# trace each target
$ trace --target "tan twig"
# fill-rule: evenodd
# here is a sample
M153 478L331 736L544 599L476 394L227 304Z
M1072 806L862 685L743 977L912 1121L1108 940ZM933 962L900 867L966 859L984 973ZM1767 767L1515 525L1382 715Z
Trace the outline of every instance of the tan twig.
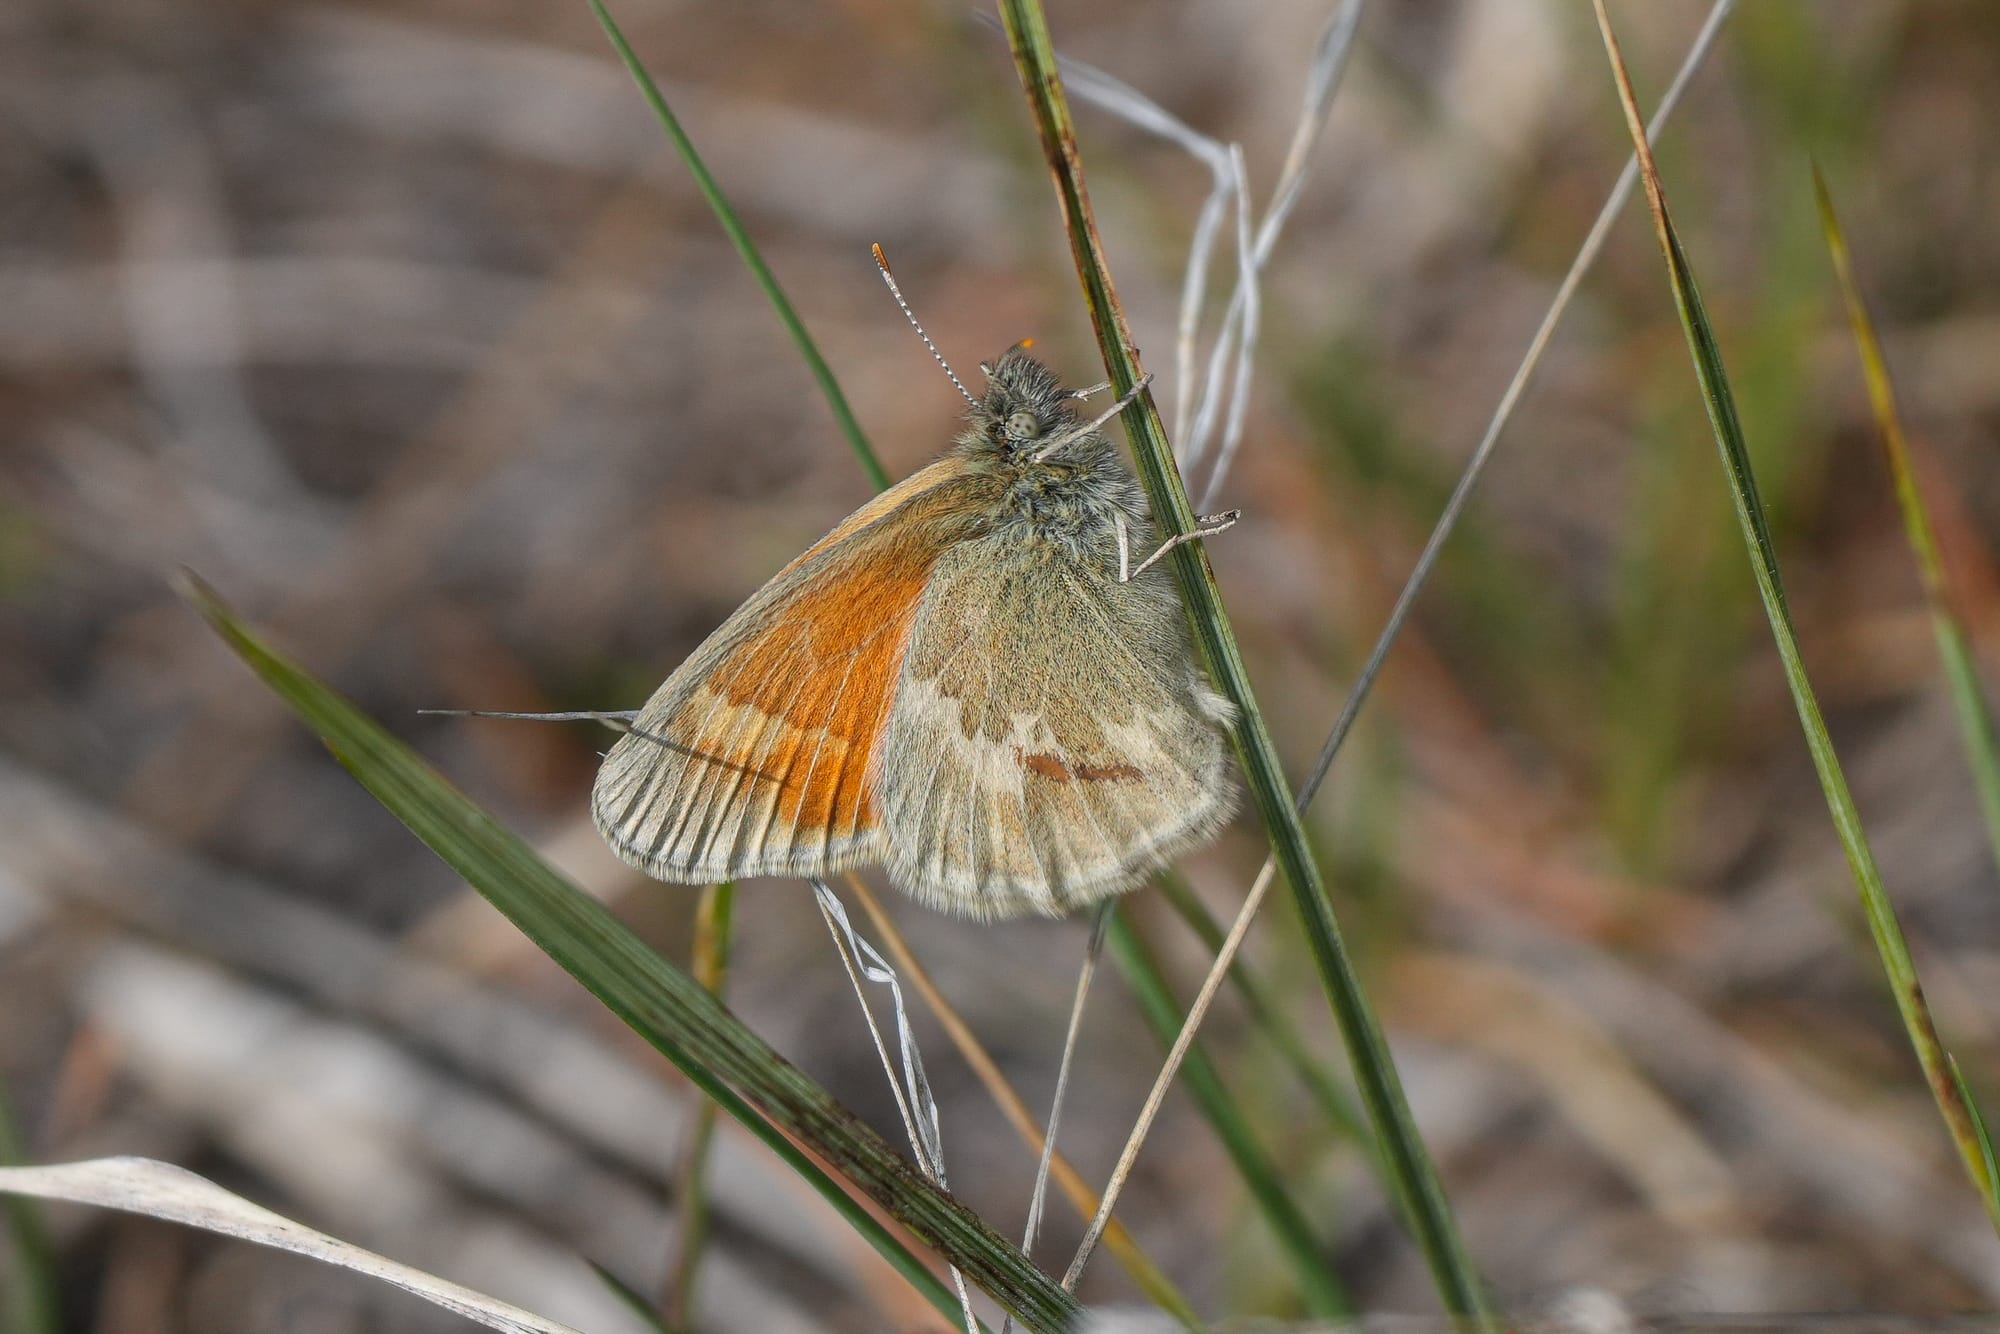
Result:
M692 1323L694 1289L709 1231L709 1208L706 1165L720 1110L712 1100L700 1099L677 1165L676 1179L680 1226L659 1307L667 1324L684 1329ZM735 886L731 881L705 887L698 902L695 918L692 970L698 983L721 1000L727 979Z
M1214 961L1132 1129L1108 1183L1102 1202L1061 1283L1066 1290L1072 1290L1099 1239L1108 1235L1112 1211L1166 1093L1191 1046L1208 1009L1228 972L1266 892L1275 879L1276 857L1267 857Z
M856 873L849 872L844 883L869 919L904 980L915 990L1007 1120L1033 1153L1043 1153L1046 1140L1040 1123L970 1027L941 992L875 894ZM1113 1220L1103 1231L1102 1242L1150 1298L1188 1323L1199 1323L1190 1306L1122 1224ZM1059 1151L1050 1156L1051 1179L1070 1201L1081 1218L1092 1219L1100 1210L1100 1197Z

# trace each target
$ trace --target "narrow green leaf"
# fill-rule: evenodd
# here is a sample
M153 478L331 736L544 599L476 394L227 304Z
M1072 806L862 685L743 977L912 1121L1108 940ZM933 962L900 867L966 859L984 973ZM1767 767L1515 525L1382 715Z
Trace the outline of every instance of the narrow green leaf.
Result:
M1916 559L1933 627L1996 864L2000 864L2000 735L1978 674L1968 636L1949 588L1945 566L1913 464L1886 358L1854 272L1851 255L1824 176L1815 163L1813 178L1823 229L1854 334L1871 405L1894 486L1906 536Z
M1198 647L1211 677L1239 712L1232 736L1253 800L1298 909L1301 924L1389 1166L1389 1187L1400 1196L1447 1310L1492 1325L1479 1280L1461 1242L1434 1166L1421 1140L1386 1041L1349 955L1323 879L1309 847L1271 736L1256 699L1201 543L1185 543L1167 558L1181 589ZM1114 392L1123 395L1139 383L1140 375L1123 312L1111 281L1082 175L1081 156L1040 0L1001 0L1001 15L1054 182L1087 306ZM1150 391L1123 415L1142 483L1162 532L1189 533L1196 520Z
M1968 1110L1988 1182L1993 1192L1989 1202L1989 1211L2000 1218L2000 1163L1996 1163L1995 1146L1978 1104L1966 1081L1955 1057L1947 1055L1951 1077L1964 1104Z
M10 1334L58 1334L62 1327L53 1247L39 1207L30 1199L10 1194L0 1198L0 1215L5 1217L11 1244L10 1253L0 1257L0 1274L10 1278L4 1300L0 1300L0 1329ZM0 1166L26 1163L24 1140L17 1127L5 1086L0 1084Z
M1291 1266L1307 1312L1319 1318L1340 1319L1354 1314L1354 1305L1329 1264L1329 1250L1313 1236L1311 1227L1281 1183L1278 1170L1257 1141L1218 1072L1197 1044L1189 1049L1179 1075L1224 1146ZM1165 1050L1173 1044L1186 1017L1141 934L1122 908L1113 914L1107 941L1113 957L1133 989L1146 1020Z
M889 479L822 354L738 216L657 86L601 0L587 0L601 28L663 127L729 239L779 317L819 385L840 428L877 490L888 487Z
M1034 1331L1064 1331L1080 1311L1076 1302L977 1216L926 1180L884 1140L739 1021L693 979L653 951L608 911L537 857L532 850L350 703L260 642L205 585L187 575L182 591L235 653L284 700L367 789L510 920L810 1184L948 1319L957 1320L956 1296L865 1207L839 1186L793 1139L806 1146Z
M2000 1231L2000 1195L1981 1141L1980 1118L1940 1041L1914 964L1806 672L1785 595L1769 527L1720 350L1686 254L1673 223L1629 79L1602 0L1593 0L1630 132L1634 141L1671 287L1755 578L1825 800L1861 897L1864 912L1904 1026L1968 1175Z
M603 1285L645 1325L659 1334L682 1334L682 1327L668 1324L644 1296L606 1267L594 1261L588 1261L590 1267Z

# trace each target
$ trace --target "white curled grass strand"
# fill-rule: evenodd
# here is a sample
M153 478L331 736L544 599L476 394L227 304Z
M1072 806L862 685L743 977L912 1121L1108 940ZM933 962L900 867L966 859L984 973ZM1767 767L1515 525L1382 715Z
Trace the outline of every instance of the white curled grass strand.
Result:
M1312 153L1326 124L1333 100L1349 63L1364 6L1362 0L1346 0L1321 30L1309 72L1306 93L1279 179L1257 235L1256 256L1259 268L1267 261L1302 192Z
M1175 145L1210 169L1212 188L1197 217L1190 244L1177 319L1174 438L1177 456L1185 447L1194 407L1201 397L1195 367L1199 327L1217 240L1230 204L1243 202L1241 175L1232 170L1229 146L1191 127L1132 86L1089 63L1058 56L1058 64L1070 94ZM1193 461L1182 457L1184 468Z
M1068 90L1075 96L1175 144L1208 168L1214 183L1194 226L1177 319L1174 445L1182 470L1192 472L1206 460L1220 428L1221 445L1202 493L1201 508L1212 508L1241 444L1261 316L1260 275L1303 191L1312 150L1320 137L1351 54L1364 0L1345 0L1329 17L1315 46L1300 111L1276 188L1260 222L1251 228L1250 192L1240 144L1224 143L1189 126L1129 85L1083 62L1058 58ZM1203 371L1196 374L1199 331L1218 239L1231 201L1238 210L1236 283Z
M899 981L893 967L854 929L842 904L825 881L814 877L809 883L855 993L911 1143L918 1168L941 1189L948 1189L939 1110L926 1074ZM887 988L894 1012L901 1069L900 1079L865 992L864 980ZM962 1306L967 1334L978 1334L979 1328L963 1275L954 1267L950 1272Z
M1237 183L1239 272L1237 292L1242 311L1234 376L1230 385L1222 444L1197 509L1204 511L1211 509L1233 462L1243 432L1263 310L1259 282L1262 261L1258 258L1253 238L1247 174L1241 147L1231 144L1231 167Z

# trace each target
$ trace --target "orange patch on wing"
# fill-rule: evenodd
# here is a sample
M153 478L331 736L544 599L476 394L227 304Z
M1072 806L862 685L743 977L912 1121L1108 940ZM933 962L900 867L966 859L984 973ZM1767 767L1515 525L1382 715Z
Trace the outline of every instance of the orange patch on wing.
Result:
M745 644L721 664L706 684L733 705L749 707L771 719L752 753L731 754L730 759L779 784L777 819L803 830L825 828L837 836L875 827L875 811L865 781L876 743L886 725L909 634L925 579L903 577L816 590L810 601L794 608L784 622ZM704 750L741 750L739 738L704 738Z
M794 563L793 567L846 538L863 544L798 589L785 603L778 618L717 665L704 684L733 706L752 708L771 719L766 733L746 749L740 737L700 737L694 744L779 783L776 818L801 830L825 830L837 838L875 828L876 814L867 779L877 743L885 730L918 606L936 562L948 545L931 509L952 504L946 497L922 495L963 470L958 460L947 459L915 475L867 505ZM885 518L891 526L865 534L860 531ZM900 505L911 502L909 512L891 517Z
M1023 768L1034 774L1059 782L1084 781L1123 781L1138 780L1144 777L1142 771L1130 765L1106 765L1072 764L1055 755L1043 753L1021 753L1019 757Z
M888 516L900 506L917 498L923 493L963 475L967 467L966 460L956 455L948 455L933 462L867 502L785 567L786 572L805 563L825 550Z

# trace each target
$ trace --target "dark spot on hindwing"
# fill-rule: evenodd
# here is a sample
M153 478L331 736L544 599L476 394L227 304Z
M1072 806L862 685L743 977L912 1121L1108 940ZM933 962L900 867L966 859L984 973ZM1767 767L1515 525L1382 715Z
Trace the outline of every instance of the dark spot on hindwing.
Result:
M1018 752L1023 768L1034 774L1059 782L1083 781L1088 782L1123 781L1135 781L1143 779L1144 775L1139 769L1129 765L1105 765L1073 764L1054 754Z

